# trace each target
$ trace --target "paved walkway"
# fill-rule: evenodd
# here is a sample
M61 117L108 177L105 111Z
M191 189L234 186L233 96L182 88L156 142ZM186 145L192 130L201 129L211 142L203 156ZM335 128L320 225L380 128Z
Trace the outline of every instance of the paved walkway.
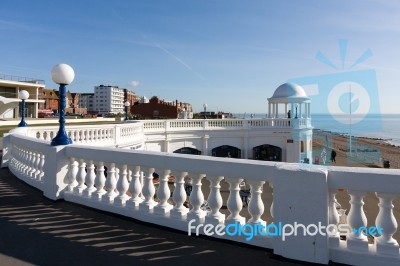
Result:
M170 264L186 266L211 264L220 265L311 265L305 263L289 260L273 255L271 251L257 248L198 237L190 237L183 233L145 224L132 219L106 213L83 207L63 201L54 202L42 196L41 192L27 185L13 176L6 167L0 170L0 265L161 265Z

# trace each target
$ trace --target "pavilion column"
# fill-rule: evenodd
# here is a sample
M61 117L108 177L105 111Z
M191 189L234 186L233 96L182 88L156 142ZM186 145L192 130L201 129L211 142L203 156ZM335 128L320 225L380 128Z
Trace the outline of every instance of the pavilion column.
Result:
M302 107L303 103L300 103L299 105L299 109L298 118L301 118L302 116Z
M275 103L275 118L278 118L278 103Z
M268 118L271 118L271 103L268 103Z
M287 109L288 105L289 104L285 103L285 114L284 112L286 119L287 117L288 110Z

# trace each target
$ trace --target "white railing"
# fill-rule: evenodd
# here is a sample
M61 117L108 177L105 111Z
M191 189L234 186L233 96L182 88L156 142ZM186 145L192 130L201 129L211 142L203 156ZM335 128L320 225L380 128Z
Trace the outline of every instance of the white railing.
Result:
M144 132L150 132L188 130L200 130L243 129L266 128L282 128L299 127L297 128L311 127L311 121L307 118L292 119L280 118L268 118L264 119L194 119L160 120L143 120L139 122L143 123Z
M134 146L143 145L144 141L143 126L141 123L131 123L127 124L105 125L66 125L66 134L70 137L74 144L81 144L99 146L101 145L111 147L115 147ZM43 127L33 127L17 128L18 134L22 134L31 137L50 142L56 135L59 129L59 126L49 126Z
M336 199L338 189L347 191L347 195L351 198L347 222L351 228L375 225L383 228L383 236L368 240L364 235L351 234L345 239L341 239L338 233L331 236L319 234L311 236L298 235L286 238L256 235L251 241L246 241L246 235L232 237L227 235L219 237L231 240L272 249L274 253L289 258L313 262L326 263L330 260L341 263L361 265L374 265L378 263L388 265L396 265L400 263L399 247L396 240L398 215L393 214L394 199L400 195L400 170L392 169L351 168L337 167L320 169L309 165L278 163L200 156L137 151L79 145L51 147L47 142L14 133L4 137L3 166L8 166L15 176L42 190L46 196L52 199L63 199L97 209L127 216L143 221L186 231L191 221L193 226L201 224L225 225L246 223L251 225L268 223L281 224L325 225L339 223ZM250 187L251 200L248 207L244 207L240 195L240 185L244 180ZM184 187L184 177L191 177L193 189L188 199L190 208L183 206L187 199ZM372 213L366 213L363 208L364 203L370 209L377 209L379 213L374 215L372 220L366 220ZM367 193L375 193L380 203L371 200L365 203L363 199ZM157 185L153 179L154 171L160 175ZM221 193L221 185L228 193ZM205 198L209 208L204 207Z
M102 145L108 147L144 147L146 134L151 135L162 133L163 134L185 131L194 131L203 132L209 130L242 130L263 129L267 130L271 128L300 128L308 126L309 120L304 118L298 119L271 118L269 119L207 119L203 120L199 119L149 120L129 121L129 123L112 125L66 125L66 132L72 140L74 144L83 144L93 146L97 146ZM40 127L34 127L18 128L18 134L21 134L50 142L56 135L59 129L59 126L42 126Z

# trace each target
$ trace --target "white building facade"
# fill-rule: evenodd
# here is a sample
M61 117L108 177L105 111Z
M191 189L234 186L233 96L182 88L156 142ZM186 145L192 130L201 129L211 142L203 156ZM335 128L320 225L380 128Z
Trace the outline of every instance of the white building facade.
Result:
M101 85L99 86L95 86L94 89L93 111L97 112L100 114L106 114L111 113L116 114L124 112L124 89L117 86L105 85Z
M20 118L20 110L19 105L21 101L18 96L19 92L23 90L27 91L29 94L29 99L26 100L26 104L25 113L26 117L38 118L38 104L44 102L44 100L39 100L39 89L45 87L44 81L35 79L6 75L0 75L0 118L9 119L16 118Z

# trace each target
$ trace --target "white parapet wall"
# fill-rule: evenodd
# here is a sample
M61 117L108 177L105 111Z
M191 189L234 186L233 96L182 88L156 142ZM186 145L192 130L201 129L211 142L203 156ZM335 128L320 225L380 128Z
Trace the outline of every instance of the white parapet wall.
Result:
M273 162L144 151L114 148L91 145L73 145L53 147L46 141L27 135L25 130L17 130L4 137L4 145L2 167L8 167L16 177L43 191L44 195L51 199L62 199L101 210L122 215L146 222L173 228L194 234L197 228L207 228L206 232L198 229L203 234L219 225L223 227L245 226L241 235L212 235L216 237L271 249L277 254L288 258L311 262L326 264L330 261L356 265L400 265L399 245L393 236L397 231L397 222L393 210L394 199L400 195L400 170L335 167L329 168L305 164ZM335 230L330 234L315 233L316 226L340 225L336 196L338 189L345 190L351 198L347 222L350 228L357 229L371 225L384 229L382 235L371 240L364 235L351 232L343 239ZM375 221L367 221L363 207L365 194L374 192L380 203L373 207L379 210ZM241 190L244 181L249 187L250 202L244 207ZM311 234L289 235L292 226L305 227ZM264 226L258 235L252 234L249 241L250 228L255 225ZM191 180L192 190L188 199L185 189L185 181L189 176ZM276 227L282 230L279 234L273 231L267 229ZM156 171L159 177L155 181L153 175ZM220 187L227 184L223 193ZM224 214L223 205L228 208ZM187 199L190 204L185 206Z
M272 118L268 119L219 119L201 120L197 119L153 120L130 121L124 124L104 125L67 125L66 129L67 133L75 144L83 144L88 145L124 148L172 153L182 148L190 148L198 150L202 155L211 156L213 149L224 145L234 147L241 151L239 158L248 159L255 159L253 153L254 148L261 145L271 145L281 150L281 156L275 161L298 162L306 158L311 159L312 128L310 124L310 119L291 119ZM58 130L58 126L48 126L44 127L30 127L16 130L21 134L49 141L55 136ZM303 145L305 150L299 149Z

